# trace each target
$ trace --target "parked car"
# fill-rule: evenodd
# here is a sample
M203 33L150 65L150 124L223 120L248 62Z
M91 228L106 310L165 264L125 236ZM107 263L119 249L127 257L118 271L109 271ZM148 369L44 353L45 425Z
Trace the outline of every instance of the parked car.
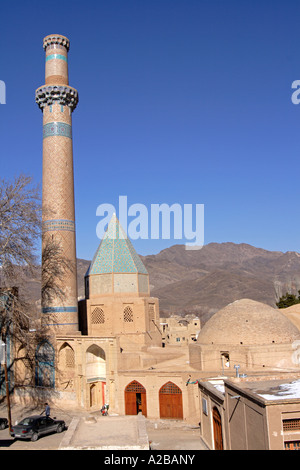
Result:
M16 425L13 426L10 433L12 437L19 439L31 439L31 441L35 441L41 436L49 434L53 432L62 432L66 428L65 421L39 415L33 415L35 416L30 416L23 419Z
M8 425L8 419L4 418L0 418L0 430L1 430L5 429Z

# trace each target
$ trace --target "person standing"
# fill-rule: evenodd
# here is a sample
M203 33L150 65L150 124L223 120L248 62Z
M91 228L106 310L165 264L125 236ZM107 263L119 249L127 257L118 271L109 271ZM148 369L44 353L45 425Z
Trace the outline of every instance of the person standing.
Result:
M46 418L49 418L50 416L50 407L48 403L45 403L45 408L43 412L41 414L45 413Z

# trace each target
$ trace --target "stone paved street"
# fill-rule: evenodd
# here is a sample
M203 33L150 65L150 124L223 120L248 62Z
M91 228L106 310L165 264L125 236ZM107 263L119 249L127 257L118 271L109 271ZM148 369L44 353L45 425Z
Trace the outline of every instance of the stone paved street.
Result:
M188 425L184 422L168 420L152 420L146 419L146 427L150 444L152 450L207 450L200 438L199 429ZM8 428L0 432L0 451L5 450L57 450L67 431L59 434L55 433L47 436L42 437L35 442L21 440L17 440L11 437ZM56 407L51 409L51 416L60 419L64 419L68 427L74 418L86 420L95 415L101 423L100 412L91 413L85 410L75 409L77 410L63 409ZM12 405L12 424L24 417L33 414L39 414L44 409L25 407L18 405ZM0 417L7 417L7 408L5 404L0 404Z
M5 450L57 450L66 431L57 435L56 433L42 437L35 442L31 442L30 440L18 440L11 437L8 428L4 430L0 431L0 451ZM17 421L19 421L26 416L29 416L35 414L40 414L43 410L43 408L24 407L19 405L13 405L11 413L12 417L12 426ZM64 419L67 426L69 426L74 416L82 417L87 415L86 411L77 410L73 411L69 410L64 410L57 407L55 408L51 408L51 416L60 419ZM7 417L7 409L6 405L2 404L0 406L0 417Z

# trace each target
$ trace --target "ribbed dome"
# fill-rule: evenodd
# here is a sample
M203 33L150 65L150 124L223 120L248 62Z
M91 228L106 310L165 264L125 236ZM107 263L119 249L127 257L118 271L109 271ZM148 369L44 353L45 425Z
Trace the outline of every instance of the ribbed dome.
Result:
M248 299L241 299L230 304L213 315L203 328L198 336L197 342L200 344L210 344L251 345L293 342L300 339L300 332L290 320L278 310L266 304Z

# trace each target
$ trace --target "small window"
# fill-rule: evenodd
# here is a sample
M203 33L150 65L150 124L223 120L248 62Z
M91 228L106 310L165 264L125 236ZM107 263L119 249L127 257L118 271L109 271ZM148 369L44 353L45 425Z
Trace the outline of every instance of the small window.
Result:
M283 431L300 431L300 419L298 418L294 419L287 419L283 420Z
M132 307L126 306L128 307L125 307L123 314L124 322L133 322L133 312L131 308Z
M97 307L92 311L91 318L91 323L94 324L103 324L105 321L105 315L103 310L102 309L102 308Z
M66 367L69 368L74 368L75 366L75 354L73 349L71 348L66 348L66 352L65 350L66 355L65 357L66 363Z
M150 321L155 321L155 304L148 304L149 321L152 322Z
M221 351L221 364L223 369L224 367L224 366L228 368L230 367L230 361L229 352Z

